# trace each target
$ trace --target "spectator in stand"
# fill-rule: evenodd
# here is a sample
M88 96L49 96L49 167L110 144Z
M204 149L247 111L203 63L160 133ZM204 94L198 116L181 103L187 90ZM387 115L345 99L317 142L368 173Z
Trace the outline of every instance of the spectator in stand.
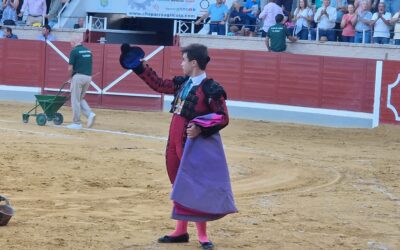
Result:
M335 35L335 29L334 31L337 14L336 8L330 6L330 0L323 0L323 6L318 9L314 17L314 21L317 23L317 27L319 35L319 38L324 37L326 37L328 41L335 41L336 36Z
M6 27L5 31L4 38L9 39L18 39L18 37L12 33L12 29L10 27Z
M355 30L354 26L356 25L357 20L357 16L354 12L355 9L353 5L349 3L348 8L348 13L343 16L341 23L341 28L343 29L342 34L342 40L343 42L347 42L354 43Z
M230 32L234 33L236 35L244 35L244 31L246 20L246 15L243 11L243 6L236 0L232 3L232 10L229 19L230 28Z
M301 40L307 40L309 34L310 24L313 18L313 13L312 9L308 7L308 1L306 0L299 0L298 5L298 6L295 10L293 16L293 20L295 23L295 33L297 37Z
M263 11L260 13L259 18L263 20L262 37L266 37L268 31L270 27L276 24L276 20L275 18L278 14L282 14L283 16L283 11L281 7L278 6L275 2L275 0L269 0L269 3L265 5Z
M400 9L393 17L391 21L391 22L394 26L394 37L395 45L400 45Z
M365 1L366 1L367 5L367 9L370 10L371 10L372 4L372 0L355 0L354 3L355 11L356 13L359 9L358 8L360 7L362 2Z
M290 13L292 10L293 0L276 0L275 3L279 6L280 6L286 10Z
M58 22L58 15L61 10L63 6L63 4L62 0L51 0L51 1L48 14L44 16L48 19L48 24L52 29Z
M0 39L3 39L4 37L4 33L2 29L2 27L0 24Z
M74 26L73 28L76 29L84 28L85 20L83 17L80 17L78 20L78 21Z
M275 16L276 24L270 27L266 36L265 43L268 49L268 51L278 52L282 52L286 50L286 36L291 42L296 42L297 38L292 36L287 29L283 24L285 20L284 21L284 17L281 13Z
M355 38L354 42L357 43L369 43L371 42L371 30L370 21L372 17L372 13L369 10L369 4L367 4L371 1L366 0L362 0L360 6L356 12L357 16L355 28ZM364 40L363 38L364 35Z
M341 22L344 15L347 11L347 0L330 0L330 6L336 8L337 14L337 15L335 23L335 41L339 41L343 40L341 38L342 33L341 28Z
M317 9L315 4L309 5L308 3L309 8L312 10L313 16L312 21L311 19L309 33L310 34L309 37L310 39L310 35L314 34L315 36L317 24L314 20L314 18L318 8ZM311 37L312 39L312 36ZM314 38L315 40L315 37Z
M398 0L387 0L383 1L381 0L381 2L384 2L386 7L386 11L392 14L393 16L400 8L400 1Z
M381 44L388 44L390 39L390 35L391 17L392 17L390 12L386 12L385 5L385 3L381 2L380 2L378 6L378 12L374 13L371 19L371 26L374 26L373 41L374 43Z
M34 24L34 23L38 23L43 24L43 18L44 18L46 14L47 8L46 0L24 0L19 16L22 17L25 12L29 13L28 14L26 24L30 26Z
M257 21L257 17L260 11L260 4L259 0L247 0L246 4L243 11L247 15L246 22L246 27L244 28L248 29L250 37L251 36L255 36L255 30Z
M225 22L227 21L228 17L228 8L223 2L223 0L216 0L216 4L211 4L209 8L208 7L208 12L195 22L196 25L198 25L205 19L209 17L210 17L210 29L209 34L213 34L211 33L216 32L220 35L225 35L226 31L225 30Z
M291 13L295 10L294 9L293 7L297 6L297 1L299 0L284 0L283 5L286 10L290 13Z
M321 6L322 8L323 3L322 5L323 1L324 0L315 0L315 9L318 10Z
M284 25L288 30L290 34L293 34L294 32L295 24L292 20L292 17L290 12L286 10L284 5L281 6L283 12L284 18Z
M38 38L36 39L43 41L55 41L56 39L51 32L51 27L48 25L43 25L42 30L42 34L38 36Z
M3 12L2 17L0 21L1 24L10 25L15 25L15 24L17 20L17 9L19 5L19 0L3 0L2 3Z
M379 4L380 0L373 0L372 3L371 7L370 9L372 13L374 13L378 11L378 2Z

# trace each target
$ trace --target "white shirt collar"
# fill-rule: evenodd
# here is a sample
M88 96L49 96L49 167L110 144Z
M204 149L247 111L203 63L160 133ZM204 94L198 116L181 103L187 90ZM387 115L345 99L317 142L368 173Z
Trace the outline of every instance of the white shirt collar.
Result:
M193 83L192 86L196 86L200 84L201 84L202 81L207 77L205 72L203 72L203 73L195 77L188 78L191 79Z

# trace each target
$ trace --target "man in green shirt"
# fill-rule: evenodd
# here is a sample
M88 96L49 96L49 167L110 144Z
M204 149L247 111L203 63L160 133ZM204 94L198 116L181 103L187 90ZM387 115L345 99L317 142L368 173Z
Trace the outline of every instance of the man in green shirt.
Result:
M70 42L73 48L70 54L69 64L68 69L72 76L71 81L71 103L73 114L73 123L67 126L68 128L75 129L81 129L82 126L80 118L81 112L87 117L87 127L91 127L95 120L95 115L84 98L87 90L88 90L92 77L92 52L81 44L82 40L81 39L77 39Z
M267 33L266 39L265 42L267 47L269 51L277 52L281 52L286 50L286 36L290 41L294 42L297 41L297 38L292 36L287 29L283 24L284 20L284 16L281 14L279 14L275 16L276 24L270 27Z

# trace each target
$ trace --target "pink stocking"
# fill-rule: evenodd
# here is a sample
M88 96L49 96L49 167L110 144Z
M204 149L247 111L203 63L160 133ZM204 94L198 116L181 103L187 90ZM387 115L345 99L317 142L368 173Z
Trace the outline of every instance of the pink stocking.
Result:
M197 230L198 238L201 243L208 242L209 242L207 235L206 229L207 225L206 222L196 222L196 226Z
M170 236L174 237L183 235L183 234L187 233L187 227L188 223L187 221L177 220L177 222L176 227L174 232L173 232L168 236Z

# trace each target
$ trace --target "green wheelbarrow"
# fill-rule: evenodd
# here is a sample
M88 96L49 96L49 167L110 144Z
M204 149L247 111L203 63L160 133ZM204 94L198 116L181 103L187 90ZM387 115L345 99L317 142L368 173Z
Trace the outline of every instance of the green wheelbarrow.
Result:
M63 115L57 112L65 103L68 99L68 96L60 95L63 88L67 82L62 85L62 86L56 95L35 95L36 99L36 105L29 111L22 114L22 119L23 123L29 123L29 117L32 116L36 117L36 123L40 126L46 125L47 121L52 121L56 125L61 125L63 122ZM44 113L38 113L38 109L39 105L42 109Z

